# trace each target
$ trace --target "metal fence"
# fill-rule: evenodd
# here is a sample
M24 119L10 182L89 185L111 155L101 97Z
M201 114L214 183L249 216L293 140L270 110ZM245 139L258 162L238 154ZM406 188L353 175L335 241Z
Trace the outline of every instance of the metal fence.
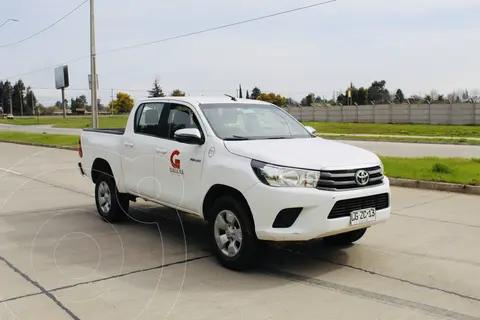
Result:
M348 122L369 123L426 124L459 125L480 125L480 105L477 103L462 103L458 104L400 104L378 105L343 106L313 107L289 107L282 108L300 121L329 122Z

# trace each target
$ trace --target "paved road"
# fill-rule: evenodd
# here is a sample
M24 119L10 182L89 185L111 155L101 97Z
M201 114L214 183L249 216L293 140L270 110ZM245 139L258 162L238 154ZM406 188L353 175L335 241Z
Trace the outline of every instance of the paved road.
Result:
M341 142L360 147L376 153L382 156L403 157L423 157L427 156L444 157L455 157L476 158L480 158L480 146L460 145L442 145L402 143L392 142L358 141L342 141ZM79 135L82 129L58 128L53 128L49 125L31 126L24 126L0 124L0 131L17 131L24 132L58 134Z
M321 241L270 248L265 255L263 266L246 273L230 272L219 266L208 249L205 226L200 220L168 209L141 202L131 205L132 220L115 226L101 221L95 212L91 182L77 173L75 152L0 143L0 258L0 319L166 319L281 319L427 319L480 319L480 256L478 252L480 217L478 209L479 197L455 194L394 188L392 196L394 214L389 222L371 229L355 246L335 249L324 246Z

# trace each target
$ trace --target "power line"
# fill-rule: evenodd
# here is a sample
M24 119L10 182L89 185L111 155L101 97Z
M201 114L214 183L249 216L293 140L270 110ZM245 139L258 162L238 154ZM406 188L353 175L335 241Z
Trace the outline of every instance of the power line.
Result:
M313 4L271 14L258 17L237 22L224 25L202 30L166 38L143 43L112 49L97 53L97 55L115 52L134 48L172 40L178 39L222 29L231 27L252 22L269 18L294 12L308 9L324 5L331 3L336 2L336 0L330 0L328 1L319 2ZM47 70L52 69L60 65L71 63L82 59L90 57L90 55L86 55L67 61L61 64L58 64L37 70L25 73L25 74L9 77L7 78L16 78L40 72Z
M0 48L3 48L15 45L26 41L46 31L54 26L72 14L85 4L88 0L85 0L72 10L68 13L47 27L34 34L33 34L26 38L7 44L1 45L0 44Z
M224 25L202 30L184 34L167 38L152 41L118 48L104 51L96 54L102 54L120 51L153 44L177 39L191 36L209 32L217 30L231 27L252 22L269 18L290 13L294 12L308 9L335 2L337 0L330 0L328 1L320 2L314 4L296 8L259 17L241 21Z

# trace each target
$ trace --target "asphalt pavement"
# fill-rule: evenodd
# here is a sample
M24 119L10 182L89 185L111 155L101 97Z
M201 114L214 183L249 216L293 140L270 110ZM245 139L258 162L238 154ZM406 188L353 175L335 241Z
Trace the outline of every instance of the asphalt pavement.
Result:
M393 217L386 223L369 229L365 237L354 246L334 249L324 245L321 241L270 247L263 258L264 262L256 269L243 273L229 271L219 266L212 256L208 245L205 224L193 216L141 201L132 204L129 221L112 226L99 218L94 207L93 185L89 179L80 176L76 167L77 153L70 151L0 143L0 302L0 319L167 319L340 319L480 319L480 257L478 251L480 220L478 196L398 188L392 188Z

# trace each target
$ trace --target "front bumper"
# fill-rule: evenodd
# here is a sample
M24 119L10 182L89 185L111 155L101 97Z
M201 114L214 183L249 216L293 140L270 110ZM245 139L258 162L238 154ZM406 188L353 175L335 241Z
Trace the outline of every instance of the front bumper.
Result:
M253 215L257 237L261 240L278 241L306 241L364 228L387 221L390 216L391 201L389 180L386 176L382 185L366 188L344 191L326 191L317 189L272 187L259 183L252 187L244 193ZM388 193L388 208L377 210L375 221L354 226L350 226L350 217L342 217L334 219L328 219L329 214L337 201L378 195ZM289 228L274 228L273 224L279 212L284 209L302 207L300 215Z

